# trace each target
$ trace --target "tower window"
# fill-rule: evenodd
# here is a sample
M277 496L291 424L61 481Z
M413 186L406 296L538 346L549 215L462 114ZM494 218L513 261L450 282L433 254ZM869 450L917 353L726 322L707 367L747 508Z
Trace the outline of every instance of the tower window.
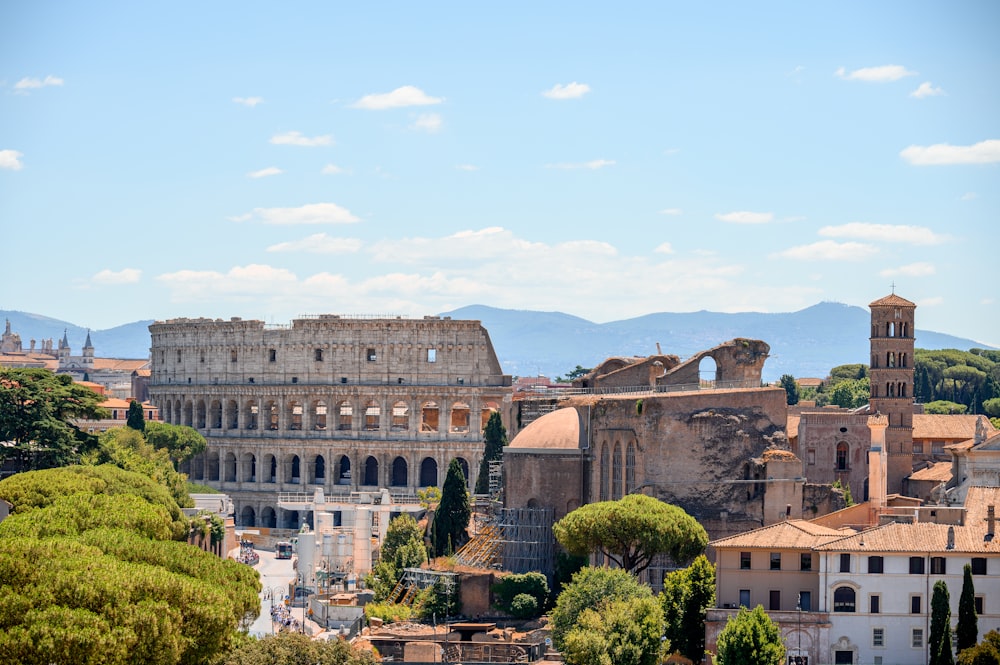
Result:
M317 361L323 361L323 349L319 348L315 348L317 349L314 349L314 360Z
M276 362L276 350L274 349L269 349L268 352L268 361L271 362Z

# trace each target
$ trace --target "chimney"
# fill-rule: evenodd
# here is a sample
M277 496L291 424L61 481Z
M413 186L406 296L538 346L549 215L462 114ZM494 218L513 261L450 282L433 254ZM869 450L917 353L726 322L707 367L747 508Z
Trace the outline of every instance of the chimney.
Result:
M949 526L947 534L947 541L946 550L953 550L955 547L955 533L954 526Z
M995 506L991 504L987 508L987 531L984 540L988 542L992 541L995 533L995 524L996 520L995 513Z

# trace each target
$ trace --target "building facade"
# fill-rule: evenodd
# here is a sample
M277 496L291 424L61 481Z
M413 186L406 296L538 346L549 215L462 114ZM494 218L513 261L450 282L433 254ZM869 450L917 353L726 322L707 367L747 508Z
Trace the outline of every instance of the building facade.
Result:
M432 317L416 320L400 318L346 318L326 315L296 319L287 325L266 325L260 320L177 319L151 324L152 371L149 380L149 395L165 422L192 426L208 439L208 450L184 466L191 479L221 489L232 497L239 526L297 528L311 516L278 507L278 494L323 491L330 496L389 488L393 493L413 495L418 488L441 485L449 463L457 458L469 477L477 472L483 451L482 428L493 410L505 416L510 404L511 378L503 373L488 334L479 322Z

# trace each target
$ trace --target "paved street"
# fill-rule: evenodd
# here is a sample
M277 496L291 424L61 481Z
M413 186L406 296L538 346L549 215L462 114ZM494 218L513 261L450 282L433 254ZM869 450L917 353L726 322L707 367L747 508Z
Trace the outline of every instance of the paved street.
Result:
M280 560L276 559L273 551L258 549L260 560L255 569L259 572L262 586L261 594L261 608L260 615L250 628L250 634L258 637L272 633L271 615L272 598L280 602L288 592L288 586L294 575L291 560Z

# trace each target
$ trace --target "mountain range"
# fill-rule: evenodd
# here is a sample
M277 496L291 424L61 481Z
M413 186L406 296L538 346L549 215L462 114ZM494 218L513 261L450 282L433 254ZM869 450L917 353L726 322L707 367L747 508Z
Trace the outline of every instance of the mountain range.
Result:
M657 352L657 345L665 353L677 355L682 359L736 337L759 339L769 343L772 352L764 367L763 380L774 381L784 374L801 377L824 377L836 365L868 362L870 314L867 309L826 301L792 313L722 313L703 311L688 313L656 313L626 320L598 323L560 312L500 309L476 304L440 314L451 318L480 320L489 332L504 372L517 376L560 376L572 371L576 366L591 367L610 356L646 356ZM53 339L56 346L65 333L75 356L79 354L89 329L37 314L0 310L0 316L10 320L12 331L20 334L25 350L31 340ZM149 319L107 329L89 331L97 357L144 358L150 353ZM916 347L928 349L992 348L969 339L916 329Z

